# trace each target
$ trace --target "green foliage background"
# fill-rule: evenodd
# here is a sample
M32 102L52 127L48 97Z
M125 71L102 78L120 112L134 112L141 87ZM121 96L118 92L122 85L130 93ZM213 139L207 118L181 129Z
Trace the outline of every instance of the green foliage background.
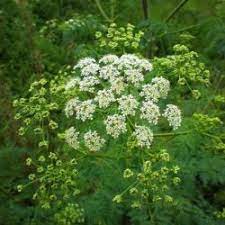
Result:
M174 44L185 44L189 49L199 53L198 59L203 62L210 71L210 84L206 87L193 83L193 88L201 90L201 97L197 100L190 97L190 91L185 87L177 87L173 94L172 98L176 100L185 112L183 127L189 129L195 127L196 132L160 141L158 146L166 144L172 157L181 168L181 185L174 191L180 203L177 209L166 208L162 209L155 207L155 222L149 222L143 213L130 210L125 205L117 206L110 200L114 197L115 191L122 190L124 186L120 175L122 164L118 163L118 170L113 170L113 165L104 168L101 161L95 162L90 159L83 160L81 167L84 174L80 174L80 185L98 185L90 181L101 178L105 187L94 191L87 188L78 202L86 209L85 224L111 225L122 224L202 225L220 225L225 224L224 213L218 218L215 213L222 212L225 207L225 148L223 144L225 140L224 124L209 118L218 118L224 123L225 95L224 81L225 59L225 2L217 0L189 0L168 20L168 16L182 0L148 0L148 18L145 19L141 0L106 1L82 0L73 1L69 0L0 0L0 145L0 225L56 224L51 215L57 212L58 224L71 224L59 219L65 217L56 208L46 214L32 198L35 186L23 192L18 192L17 185L26 181L31 169L26 166L25 162L27 157L36 156L39 139L29 130L27 139L18 135L18 130L22 123L14 119L16 112L12 105L12 101L20 97L29 98L28 90L32 82L44 78L49 81L49 87L59 86L68 78L69 70L66 66L75 64L78 59L87 56L98 57L105 53L110 52L121 54L121 49L100 48L95 37L96 31L106 33L110 23L115 22L119 26L125 26L129 23L135 25L135 29L144 31L144 36L139 49L133 51L144 55L154 61L155 65L160 65L157 56L165 59L169 55L175 54L173 48ZM177 70L167 67L162 71L175 83ZM63 117L62 112L51 110L51 118L58 123ZM65 103L63 97L60 98L55 91L55 102L62 108ZM72 29L64 22L72 18L76 21L72 25ZM106 19L99 9L99 1L107 17ZM58 145L57 141L52 141L51 150ZM178 58L176 69L183 68ZM58 135L52 131L52 140ZM34 128L38 121L32 120ZM203 118L198 113L209 115ZM70 217L78 212L69 212ZM69 121L63 121L65 128ZM192 75L187 73L187 80ZM191 117L193 113L197 113L195 117ZM201 127L203 132L198 132Z

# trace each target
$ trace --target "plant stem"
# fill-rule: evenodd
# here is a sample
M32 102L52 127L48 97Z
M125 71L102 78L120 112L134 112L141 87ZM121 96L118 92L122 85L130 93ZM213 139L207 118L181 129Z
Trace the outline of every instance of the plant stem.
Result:
M161 38L165 35L172 34L180 33L185 31L190 30L194 28L200 27L201 26L208 22L210 20L204 20L203 22L193 25L188 26L181 29L169 32L165 32L160 34L155 37L160 38Z
M217 136L207 133L203 132L202 134L211 138L213 138L217 140L217 141L221 141L221 139Z
M106 21L111 22L111 20L107 15L101 5L100 1L99 0L95 0L95 2L98 8L102 15L106 20Z
M172 19L175 14L189 1L187 0L183 0L177 5L178 6L173 9L173 10L165 20L165 22L167 22L171 19Z
M88 154L87 153L82 151L82 150L77 149L75 150L83 155L88 156Z
M145 20L148 20L149 17L148 12L148 0L142 0L142 5L144 17Z
M174 133L162 133L154 134L154 137L163 137L172 136L185 135L191 133L191 129L190 131L186 131Z
M135 181L135 182L128 186L125 190L120 193L120 196L123 196L125 193L131 189L131 187L133 187L139 184L139 181Z
M114 16L115 10L116 0L111 0L111 20L114 21Z
M127 118L127 119L131 127L131 129L135 130L133 129L136 127L134 125L128 115Z

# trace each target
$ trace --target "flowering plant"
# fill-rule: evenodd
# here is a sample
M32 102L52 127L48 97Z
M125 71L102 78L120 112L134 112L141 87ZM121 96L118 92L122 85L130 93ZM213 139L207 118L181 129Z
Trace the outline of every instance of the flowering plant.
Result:
M210 79L210 72L206 67L204 63L199 60L199 53L192 51L185 45L178 44L173 47L174 54L159 58L157 57L154 58L154 64L156 68L157 72L162 74L169 79L171 83L176 84L177 87L181 86L179 93L186 92L190 92L193 97L197 99L201 97L201 93L199 89L203 86L199 85L202 84L205 86L209 86L210 82L209 77Z
M131 54L125 54L120 57L113 55L105 55L98 62L93 58L85 58L80 60L74 67L75 75L66 85L66 90L75 92L75 96L71 96L65 107L65 114L70 119L71 127L65 131L65 139L69 146L84 155L102 153L109 151L116 149L125 155L121 157L125 159L133 151L134 155L127 164L127 168L124 168L124 179L130 178L131 184L119 194L115 195L113 201L118 203L122 202L123 197L128 191L133 199L131 203L131 208L144 208L148 201L154 202L161 201L169 203L173 203L173 199L169 194L169 186L173 184L177 185L180 180L176 175L179 169L176 165L170 166L165 164L170 161L169 153L165 150L152 150L154 136L159 136L162 134L154 133L160 130L160 123L165 127L166 121L173 131L177 129L181 126L181 111L175 104L167 104L166 99L170 89L170 82L166 79L160 76L156 77L152 77L151 72L153 69L152 64L147 60ZM134 170L129 168L136 157L143 160Z
M144 34L141 30L137 31L136 30L134 25L128 23L126 27L118 27L116 23L111 23L107 30L107 33L97 31L95 36L96 36L100 49L107 50L110 52L118 53L122 54L126 52L137 52L140 50L140 46L142 38L143 38Z
M108 54L98 60L89 57L82 59L73 67L68 67L65 73L61 71L57 77L51 81L43 79L32 84L27 97L13 102L17 109L16 118L23 121L19 134L35 134L38 141L38 153L33 157L27 158L27 165L30 170L27 184L18 186L18 191L21 191L30 184L34 184L37 188L34 193L33 200L38 202L42 209L54 211L54 220L67 224L74 222L83 222L88 207L81 201L87 196L91 198L105 191L103 185L109 174L113 173L112 177L116 180L116 188L110 183L112 189L109 196L113 208L118 202L133 213L139 211L145 216L147 221L156 221L158 216L153 214L156 208L164 209L170 207L176 207L180 204L174 193L176 187L181 181L179 173L180 169L179 163L175 162L172 154L165 147L163 141L159 141L159 137L167 137L190 133L185 131L176 131L181 125L182 120L181 111L177 105L173 104L173 95L169 98L169 93L174 88L172 83L160 74L160 65L154 64L154 70L152 64L148 60L132 54L126 54L119 56ZM196 128L192 126L199 133L211 133L211 126L214 130L214 123L218 123L218 119L208 118L201 114L195 114ZM101 174L96 176L94 180L88 181L96 170ZM58 107L51 108L52 104ZM100 173L101 168L105 173ZM41 130L40 134L35 131Z
M112 55L105 55L97 62L92 58L81 59L73 69L78 70L78 75L70 80L66 85L66 89L76 89L76 96L68 101L65 108L66 117L75 117L74 126L70 128L66 131L66 140L69 145L76 149L83 148L92 151L98 151L111 139L116 143L117 138L127 134L127 141L132 143L139 148L145 148L149 149L152 144L153 138L153 130L158 123L161 117L166 118L174 131L181 125L181 112L177 106L172 104L167 104L163 111L160 110L160 100L166 98L170 89L170 82L162 77L155 77L149 82L149 76L152 69L152 65L148 60L139 58L136 55L126 54L119 57ZM79 131L75 130L79 126Z

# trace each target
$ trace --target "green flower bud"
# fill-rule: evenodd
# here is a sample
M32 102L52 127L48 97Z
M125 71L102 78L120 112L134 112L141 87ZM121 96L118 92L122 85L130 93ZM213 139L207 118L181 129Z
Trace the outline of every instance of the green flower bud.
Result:
M17 185L17 190L18 192L22 192L23 188L23 185Z
M28 179L32 181L35 179L35 174L29 174Z
M113 199L112 201L116 203L121 203L122 201L122 196L120 195L116 195Z
M197 90L192 90L192 95L195 99L199 99L201 95L201 93Z
M27 158L26 161L26 165L29 166L32 164L32 159L31 158Z
M125 178L129 178L133 176L134 174L130 169L126 169L123 174L124 179Z

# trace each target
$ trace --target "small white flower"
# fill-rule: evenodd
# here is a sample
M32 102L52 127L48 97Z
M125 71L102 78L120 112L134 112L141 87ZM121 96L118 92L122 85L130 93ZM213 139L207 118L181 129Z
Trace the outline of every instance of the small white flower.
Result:
M150 100L148 101L143 102L141 109L141 119L145 119L151 124L152 124L156 125L158 122L158 120L160 116L160 111L158 106L151 101Z
M99 61L99 63L108 64L116 64L117 63L119 58L115 55L110 54L103 56Z
M142 86L142 91L140 92L140 96L144 97L146 101L150 100L154 102L158 102L160 98L160 94L156 86L155 86L151 84L146 84Z
M66 116L69 117L74 115L76 111L76 107L80 104L80 102L78 98L72 98L74 99L70 99L66 104L65 111Z
M100 150L105 143L105 140L99 136L97 132L95 131L93 131L89 130L88 132L84 134L84 138L85 146L91 151L95 152Z
M125 95L121 96L118 100L119 106L120 111L121 110L124 115L133 115L131 116L135 115L136 111L136 110L138 107L138 103L136 99L131 95Z
M166 79L162 77L156 77L152 79L152 82L153 84L157 89L160 94L161 99L162 98L166 98L170 89L170 84L169 80Z
M139 65L140 69L147 71L150 71L148 72L152 71L153 67L151 63L146 59L140 59L139 61Z
M170 104L169 103L164 111L163 116L168 119L169 125L173 127L173 130L176 130L181 124L182 119L181 118L181 112L179 108L176 105Z
M103 66L100 70L99 75L100 78L107 80L111 79L115 77L117 77L121 74L120 73L115 66L111 65L105 65L107 66Z
M122 77L118 77L110 79L111 86L111 90L115 92L115 93L119 95L120 94L125 90L126 84L125 85L124 81Z
M111 90L107 90L103 89L105 90L99 90L95 99L98 103L99 104L99 108L105 108L109 106L110 104L111 103L115 101L115 98Z
M72 79L65 85L65 90L68 90L74 88L78 86L80 81L80 78L77 77Z
M131 83L136 87L137 87L141 84L140 83L144 81L144 75L139 71L141 70L133 69L128 69L130 70L125 70L124 73L126 76L126 80Z
M85 58L80 60L74 67L74 69L80 68L81 69L89 65L89 64L96 63L96 60L93 58L87 57Z
M139 59L136 55L130 54L126 54L122 55L118 61L118 68L119 70L128 69L132 69L137 67L138 65Z
M135 128L135 132L134 130L133 135L135 137L137 142L137 146L139 146L143 148L143 147L150 148L151 145L153 140L153 132L148 128L144 126L137 126L136 124Z
M93 100L88 100L84 101L79 103L81 104L77 105L76 110L76 119L84 121L88 119L92 120L93 118L93 113L95 112L96 106L97 105L93 104Z
M127 131L126 126L126 121L124 116L116 114L110 116L108 116L104 123L106 126L106 128L107 134L111 135L113 138L117 138L120 134L125 133Z
M88 77L84 77L80 82L79 86L81 91L94 92L95 90L94 86L98 85L100 82L100 81L97 77L93 76L86 76Z
M88 76L97 75L97 74L100 69L99 65L96 63L91 63L87 65L81 69L81 75L84 76Z
M143 85L142 90L140 94L140 96L144 97L146 101L147 100L151 100L154 102L158 102L160 98L166 98L170 89L170 82L166 79L162 77L156 77L152 79L152 83L150 84Z
M79 148L79 143L78 139L79 133L78 131L77 133L74 127L73 127L69 128L69 129L65 131L65 139L68 145L69 144L72 148L77 149Z

